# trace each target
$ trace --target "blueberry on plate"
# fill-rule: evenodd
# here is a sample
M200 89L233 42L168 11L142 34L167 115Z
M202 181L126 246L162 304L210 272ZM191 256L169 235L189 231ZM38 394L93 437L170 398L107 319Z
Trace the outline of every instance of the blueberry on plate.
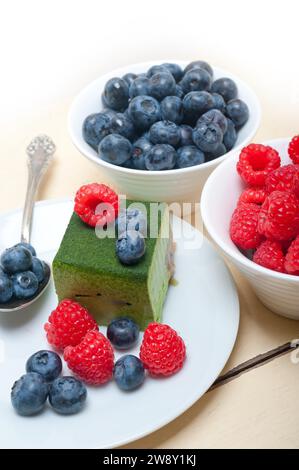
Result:
M175 167L177 156L175 149L171 145L165 144L158 144L153 146L149 152L145 156L145 165L147 169L152 171L169 170L173 169Z
M227 130L223 137L223 142L228 152L229 151L234 147L237 139L237 134L234 123L233 122L231 119L227 118Z
M190 123L190 124L194 124L200 116L209 110L213 108L213 100L211 94L205 91L199 92L191 92L185 95L183 99L183 107L186 121Z
M142 96L138 96L132 99L129 105L128 111L130 117L134 124L137 129L142 130L148 130L152 124L161 119L161 115L160 106L157 100L150 96Z
M162 100L161 105L161 111L162 119L167 121L171 121L175 123L176 124L181 124L183 120L184 114L183 108L182 101L179 97L175 96L167 96Z
M223 134L226 132L227 128L227 121L226 117L222 114L222 112L216 109L212 109L203 114L197 121L197 125L204 123L208 124L212 122L216 124L218 124L221 129Z
M112 320L107 329L107 337L114 347L122 350L127 349L133 347L137 343L140 331L139 327L132 319L125 317L120 317Z
M138 231L130 230L122 233L119 237L116 242L116 253L119 259L123 264L128 265L132 265L138 263L140 259L144 256L146 249L145 241L143 235Z
M130 86L132 83L137 77L137 75L133 73L129 73L125 74L122 78L127 84L130 88Z
M177 64L173 63L165 63L161 65L166 68L173 76L176 82L178 82L182 79L183 75L183 71L181 67Z
M178 126L174 122L168 121L158 121L151 126L149 133L150 141L154 144L168 144L174 147L178 146L180 142L180 131Z
M52 383L49 388L49 402L50 404L56 412L67 415L74 414L81 411L86 401L87 395L87 391L85 386L82 382L75 378L70 376L56 378Z
M45 276L45 265L43 261L34 256L33 255L32 261L32 265L31 270L36 276L39 283L43 281Z
M151 67L150 68L147 72L146 76L149 78L150 78L157 73L171 73L168 68L163 64L161 65L155 65Z
M204 163L205 159L205 156L203 152L193 145L186 145L188 146L180 147L177 151L177 160L176 167L179 168L184 168L193 166L198 165Z
M227 105L226 111L229 118L233 121L234 125L238 128L242 127L248 120L249 116L249 110L247 104L243 101L239 99L235 99L228 102Z
M127 108L129 99L129 88L127 82L120 78L117 77L109 79L104 88L104 100L108 107L116 111L122 111Z
M211 94L213 101L213 109L217 109L223 113L224 115L226 111L226 104L224 99L220 94L216 93L211 93Z
M0 273L0 303L4 303L9 301L12 298L13 294L13 284L11 280L7 275L1 268Z
M44 406L48 396L48 384L40 374L33 372L31 372L24 375L18 380L14 384L12 388L11 395L11 401L13 406L17 413L24 416L28 416L33 415L41 411Z
M100 142L98 151L101 158L105 161L112 164L120 165L126 162L131 156L131 152L132 146L129 140L122 136L118 134L111 134L107 136Z
M100 113L95 113L90 115L86 117L83 123L83 135L84 139L93 149L97 151L99 144L104 137L110 134L111 115L104 112Z
M13 274L21 271L25 271L31 268L32 264L32 255L30 251L22 246L14 246L7 249L2 253L1 258L1 265L5 272L9 274Z
M213 70L211 66L206 62L201 60L196 60L198 61L194 61L189 64L188 64L184 70L184 74L185 74L191 70L197 69L198 68L203 69L208 72L211 77L213 77Z
M116 229L119 235L126 231L130 230L139 231L145 237L147 233L147 221L146 214L141 210L137 208L132 207L127 209L122 209L119 213L118 217L116 220Z
M141 170L146 170L144 158L146 154L152 147L152 145L148 139L148 138L144 137L140 137L133 145L132 150L132 160L133 168Z
M193 140L196 146L205 153L206 152L214 152L219 146L223 139L223 134L220 127L214 123L205 124L207 123L200 123L193 131Z
M221 95L224 99L226 102L231 100L237 98L238 92L237 86L233 80L229 78L224 77L216 80L212 85L211 90L213 93L217 93Z
M192 127L184 124L180 126L180 143L182 147L184 146L193 145L192 133L193 131Z
M210 161L220 157L227 153L227 150L224 144L222 143L220 143L218 147L217 147L215 151L208 153L205 154L206 160L206 161Z
M59 376L62 370L62 362L58 354L52 351L46 350L40 350L32 355L27 361L26 366L26 373L35 372L39 374L48 382L52 381Z
M116 134L122 135L124 137L129 140L133 140L134 139L135 131L134 126L132 122L129 117L125 114L120 113L116 113L114 117L112 118L110 126L111 133Z
M144 382L145 376L145 372L144 367L140 359L133 355L125 355L118 359L114 366L114 370L113 374L116 383L120 389L126 391L130 391L135 389L139 387Z
M148 91L149 95L160 101L167 96L171 95L175 95L176 88L176 84L175 80L172 75L168 72L159 72L151 76L149 80L149 87Z
M31 271L25 271L17 273L12 276L13 285L13 289L15 297L19 299L26 299L34 296L38 290L39 284L38 280L35 274Z
M130 98L134 98L134 97L142 95L146 95L148 94L149 84L149 79L145 76L138 76L131 84L129 90L129 94Z
M22 247L27 249L31 252L32 256L36 256L36 251L34 247L29 243L25 242L21 242L13 246L18 247Z
M188 93L192 91L206 91L210 90L212 83L212 78L210 74L205 70L200 68L196 68L189 71L185 74L180 84L184 92Z

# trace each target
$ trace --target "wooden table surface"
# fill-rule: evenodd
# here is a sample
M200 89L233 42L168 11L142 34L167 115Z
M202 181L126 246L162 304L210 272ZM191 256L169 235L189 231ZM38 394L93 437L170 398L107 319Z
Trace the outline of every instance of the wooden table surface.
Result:
M259 302L246 280L235 269L231 269L240 296L241 314L239 334L232 354L216 387L206 393L200 400L181 416L160 430L140 440L130 444L127 448L279 448L299 448L299 409L297 403L299 387L299 350L290 352L288 343L299 337L299 322L282 318L272 313ZM68 136L66 122L67 112L70 100L53 102L51 110L41 108L36 112L32 112L29 118L17 123L10 121L2 133L0 161L1 169L0 212L22 206L26 184L26 169L24 149L31 137L42 132L49 134L57 144L56 158L39 192L39 199L66 197L72 197L77 188L84 183L94 181L102 181L100 171L76 151ZM269 116L255 140L260 141L267 137L281 137L275 129ZM289 129L291 134L296 129Z

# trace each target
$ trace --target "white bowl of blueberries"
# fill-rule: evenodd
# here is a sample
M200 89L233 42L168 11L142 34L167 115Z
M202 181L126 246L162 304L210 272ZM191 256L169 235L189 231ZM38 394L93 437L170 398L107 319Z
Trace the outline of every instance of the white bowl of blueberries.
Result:
M184 62L150 62L131 65L114 71L98 78L81 91L72 104L69 115L69 129L73 143L84 156L100 167L104 178L120 193L139 200L174 202L198 202L206 179L219 163L231 155L231 150L245 146L253 138L260 124L261 114L259 101L251 88L239 79L226 71L211 66L206 62L199 60L190 63Z

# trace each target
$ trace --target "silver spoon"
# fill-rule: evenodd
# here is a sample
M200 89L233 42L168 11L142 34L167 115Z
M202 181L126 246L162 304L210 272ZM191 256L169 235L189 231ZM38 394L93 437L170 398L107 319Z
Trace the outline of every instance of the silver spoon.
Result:
M21 230L21 242L25 242L30 243L30 239L33 213L35 198L38 187L51 161L56 148L56 147L52 139L45 135L39 135L31 141L26 150L28 157L27 163L28 167L28 179L26 196L23 210L23 214ZM45 261L45 275L44 279L39 285L38 291L34 295L33 297L26 299L13 299L5 303L0 303L0 312L8 312L20 310L30 305L38 299L42 295L49 283L51 275L51 270L49 265Z

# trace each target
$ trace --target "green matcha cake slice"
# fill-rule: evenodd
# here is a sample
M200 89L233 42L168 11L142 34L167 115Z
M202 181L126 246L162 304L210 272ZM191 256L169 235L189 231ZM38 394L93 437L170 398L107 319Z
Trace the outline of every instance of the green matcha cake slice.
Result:
M160 204L157 218L155 223L157 235L153 237L146 237L146 252L144 256L137 264L129 266L121 264L115 252L115 238L98 238L94 228L87 225L74 213L71 218L56 256L53 262L53 273L56 291L60 301L66 298L74 299L87 308L99 324L104 325L116 317L127 315L134 319L143 330L150 321L161 321L163 307L173 269L172 257L173 253L173 247L168 208L166 204ZM151 203L143 203L146 209L147 217L147 233L152 235L153 222L150 211ZM135 202L127 201L127 207Z

